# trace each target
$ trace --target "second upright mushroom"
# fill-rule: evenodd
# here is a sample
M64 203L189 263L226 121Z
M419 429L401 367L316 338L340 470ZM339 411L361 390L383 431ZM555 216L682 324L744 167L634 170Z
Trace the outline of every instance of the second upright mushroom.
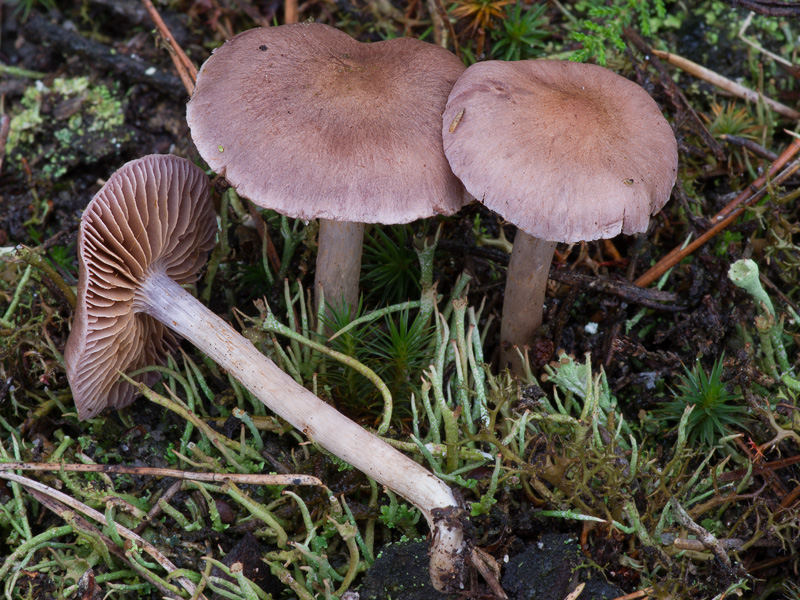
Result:
M530 344L541 324L546 283L556 243L586 241L646 231L650 215L657 213L669 198L677 173L677 145L674 134L656 103L643 88L603 67L565 61L531 60L515 62L488 61L471 65L459 79L451 92L443 118L444 150L454 172L477 199L518 227L508 271L501 328L504 363L523 373L514 348Z
M357 306L364 223L396 224L458 211L464 202L463 187L448 167L438 130L448 93L465 67L452 53L435 45L406 37L373 43L362 43L327 25L303 23L249 30L238 35L216 50L199 71L196 88L186 112L196 146L210 167L227 179L240 194L260 206L300 219L321 219L315 284L330 303Z

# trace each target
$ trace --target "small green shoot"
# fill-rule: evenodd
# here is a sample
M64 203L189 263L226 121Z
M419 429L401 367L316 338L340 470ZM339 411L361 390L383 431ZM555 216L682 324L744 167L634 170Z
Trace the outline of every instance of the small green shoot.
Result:
M393 304L416 298L421 290L419 261L415 252L409 241L412 235L410 227L399 225L387 228L373 227L366 233L362 261L362 287L366 292L370 304L376 303L380 305Z
M497 60L516 61L539 57L542 53L543 41L549 34L546 28L547 20L545 13L548 4L544 3L534 7L528 8L523 13L523 7L520 2L515 5L506 7L506 15L502 23L502 30L496 30L491 37L495 42L490 50L493 56Z
M673 391L674 398L654 413L670 423L678 424L687 406L696 406L689 417L687 436L692 444L701 444L712 449L721 437L728 435L736 428L741 428L748 419L746 407L737 403L741 398L740 392L729 392L726 385L722 380L723 359L716 360L709 374L698 363L690 370L684 366L685 375L679 376L679 383Z

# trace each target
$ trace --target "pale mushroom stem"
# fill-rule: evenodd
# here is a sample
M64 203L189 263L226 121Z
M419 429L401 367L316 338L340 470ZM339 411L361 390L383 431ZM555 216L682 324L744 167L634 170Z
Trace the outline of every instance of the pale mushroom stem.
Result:
M321 218L318 238L319 248L316 265L315 286L317 298L321 297L319 293L320 286L324 291L324 297L329 304L338 309L342 309L343 303L350 307L350 313L353 314L359 303L359 281L365 223L335 221Z
M430 526L432 534L430 573L433 584L438 590L453 590L462 585L464 567L470 550L464 537L458 504L450 488L441 480L423 467L364 429L299 385L222 319L207 308L162 271L152 269L141 283L135 297L136 308L148 314L191 342L217 363L228 371L265 405L321 446L408 500L421 510Z
M524 346L531 346L536 332L542 324L543 308L549 271L556 246L556 242L541 240L518 229L516 235L508 268L501 325L502 367L508 366L515 375L524 376L523 364L514 346L523 351Z

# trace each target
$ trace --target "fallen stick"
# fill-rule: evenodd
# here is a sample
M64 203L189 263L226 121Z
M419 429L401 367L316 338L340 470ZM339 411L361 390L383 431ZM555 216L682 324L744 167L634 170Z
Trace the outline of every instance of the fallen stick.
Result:
M81 535L96 536L107 547L108 551L129 567L133 568L131 561L136 559L127 555L124 549L119 547L105 534L83 517L77 514L71 509L42 492L34 489L26 488L33 498L43 506L47 508L69 523L75 533ZM144 579L163 593L165 599L177 600L181 598L164 586L163 582L157 579L146 569L140 569L139 574ZM81 582L90 570L88 569L81 578ZM89 597L85 595L79 597L84 598ZM197 594L196 588L193 596ZM205 595L199 597L205 599Z
M69 496L42 483L12 473L2 472L0 477L20 484L30 491L35 490L46 496L51 498L98 522L106 527L111 527L102 513ZM120 536L138 545L169 573L177 571L177 567L157 548L152 544L118 523L113 523L114 527ZM189 594L194 594L196 587L189 579L180 575L177 580Z
M710 83L736 96L756 103L760 100L776 112L788 118L795 120L800 120L800 113L792 108L765 96L756 91L730 80L707 68L675 54L656 50L651 50L654 55L662 59L694 76Z
M154 22L162 38L166 43L172 59L181 80L190 97L194 90L197 73L197 69L174 38L158 12L150 0L142 0L143 5Z
M648 286L675 265L733 222L744 210L743 205L749 202L754 202L760 199L759 193L764 185L778 174L781 168L800 151L800 140L795 139L771 166L768 172L760 177L739 194L734 200L713 217L712 221L715 225L691 243L684 247L677 247L663 257L652 267L637 279L634 283L639 286Z
M288 24L293 23L299 22L299 17L298 0L285 0L284 5L284 22Z

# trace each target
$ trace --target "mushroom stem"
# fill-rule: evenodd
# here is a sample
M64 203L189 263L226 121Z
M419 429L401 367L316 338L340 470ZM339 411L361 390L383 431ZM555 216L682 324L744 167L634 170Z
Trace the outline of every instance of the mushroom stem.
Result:
M191 342L229 372L265 405L321 446L405 498L421 510L430 526L432 534L430 573L434 587L441 591L452 591L462 586L465 562L471 551L463 533L463 515L451 490L445 483L426 469L343 415L298 384L221 318L208 309L161 270L152 269L141 282L135 298L136 308L148 314Z
M508 268L501 327L502 366L508 366L515 375L524 376L524 367L515 347L530 346L538 329L542 323L543 308L549 271L556 246L556 242L545 241L530 235L518 228Z
M343 303L350 307L350 314L354 313L359 301L359 282L364 231L364 223L335 221L321 218L318 238L319 248L316 265L315 287L318 299L320 286L324 291L324 297L331 306L341 310Z

